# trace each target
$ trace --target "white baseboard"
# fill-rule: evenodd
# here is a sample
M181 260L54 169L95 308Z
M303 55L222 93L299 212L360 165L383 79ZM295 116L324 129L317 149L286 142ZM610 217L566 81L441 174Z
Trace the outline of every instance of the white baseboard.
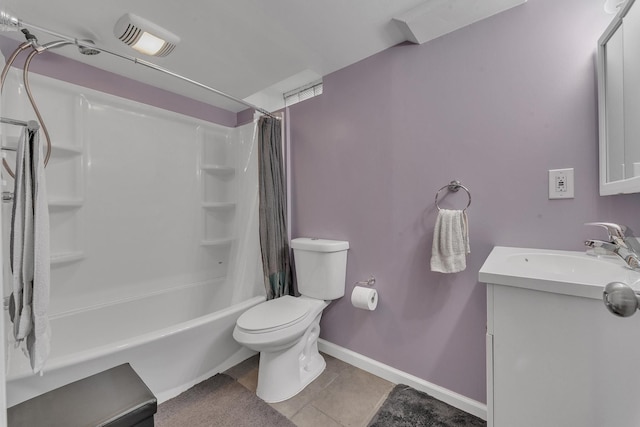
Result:
M461 410L487 421L487 405L437 385L431 383L422 379L357 353L345 348L329 342L323 339L318 339L318 347L320 351L396 384L405 384L426 393L435 398Z

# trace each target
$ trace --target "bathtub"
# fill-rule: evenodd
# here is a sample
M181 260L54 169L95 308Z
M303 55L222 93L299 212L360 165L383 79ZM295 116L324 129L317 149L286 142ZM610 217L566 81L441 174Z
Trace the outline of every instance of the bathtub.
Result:
M216 298L215 282L206 282L181 287L138 298L134 298L51 316L52 339L51 352L42 376L31 373L27 358L17 349L10 349L7 379L7 405L11 406L53 389L117 365L128 362L161 402L172 398L193 385L246 359L256 353L239 345L231 335L238 317L249 308L265 300L265 296L257 296L228 307L230 298Z

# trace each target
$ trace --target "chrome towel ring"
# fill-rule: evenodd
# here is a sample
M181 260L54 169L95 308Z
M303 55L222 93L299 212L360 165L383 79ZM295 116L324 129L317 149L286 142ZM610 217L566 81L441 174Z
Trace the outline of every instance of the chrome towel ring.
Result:
M438 198L441 191L445 189L452 192L457 192L461 188L467 193L468 197L468 202L466 206L463 210L465 211L470 206L471 202L471 196L470 191L457 180L455 180L440 188L437 192L435 196L435 204L438 210L442 210L438 204Z

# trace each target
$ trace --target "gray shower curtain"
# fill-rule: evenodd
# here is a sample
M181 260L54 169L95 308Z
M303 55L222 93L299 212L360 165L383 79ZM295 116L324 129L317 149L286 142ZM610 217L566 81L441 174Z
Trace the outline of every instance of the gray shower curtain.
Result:
M272 117L263 116L258 122L259 186L259 229L265 286L268 300L287 295L293 294L291 269L287 225L286 185L284 175L282 141L282 121Z

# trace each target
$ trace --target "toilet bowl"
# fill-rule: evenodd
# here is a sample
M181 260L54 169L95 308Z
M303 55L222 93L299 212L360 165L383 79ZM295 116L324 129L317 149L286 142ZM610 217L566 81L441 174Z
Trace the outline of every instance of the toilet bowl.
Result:
M238 319L233 335L235 340L253 350L260 352L259 376L256 394L265 401L271 403L279 402L293 397L322 373L326 365L317 348L317 340L320 330L319 323L323 309L329 304L324 301L302 297L283 296L283 297L265 302L246 312Z
M239 343L260 353L258 380L256 394L266 402L273 403L289 399L301 391L324 371L326 363L318 351L317 342L320 331L320 319L323 311L332 300L343 296L346 270L346 253L349 242L316 239L301 238L292 240L291 245L294 251L295 263L298 275L298 287L301 297L285 296L264 302L249 309L238 318L233 334L234 339Z

